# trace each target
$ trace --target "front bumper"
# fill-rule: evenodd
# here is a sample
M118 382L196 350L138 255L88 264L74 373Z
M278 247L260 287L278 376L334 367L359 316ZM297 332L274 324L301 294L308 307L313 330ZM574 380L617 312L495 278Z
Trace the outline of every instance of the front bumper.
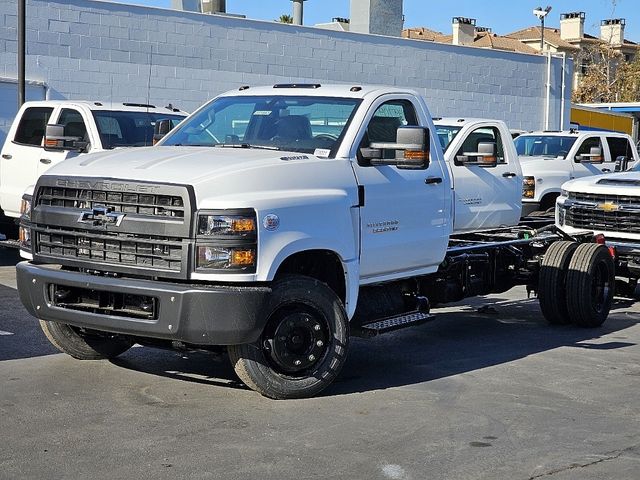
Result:
M255 342L262 333L266 320L262 314L271 289L268 285L255 287L216 285L189 285L140 279L104 277L62 270L52 265L37 265L27 262L21 262L16 267L18 288L21 301L29 312L39 319L64 323L86 328L134 336L169 340L201 345L231 345ZM155 299L157 313L153 319L134 318L122 312L99 313L70 309L56 304L52 296L52 288L53 286L83 289L87 291L150 297Z
M534 202L522 201L522 211L521 215L522 217L526 217L530 215L532 213L540 210L540 202Z

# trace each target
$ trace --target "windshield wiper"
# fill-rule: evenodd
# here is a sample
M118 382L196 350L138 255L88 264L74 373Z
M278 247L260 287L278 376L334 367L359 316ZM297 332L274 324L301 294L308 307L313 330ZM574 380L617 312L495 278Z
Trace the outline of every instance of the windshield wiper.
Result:
M237 148L256 149L260 149L276 151L280 150L280 148L273 146L256 145L244 143L238 144L231 144L222 143L218 144L215 144L211 146L222 148Z

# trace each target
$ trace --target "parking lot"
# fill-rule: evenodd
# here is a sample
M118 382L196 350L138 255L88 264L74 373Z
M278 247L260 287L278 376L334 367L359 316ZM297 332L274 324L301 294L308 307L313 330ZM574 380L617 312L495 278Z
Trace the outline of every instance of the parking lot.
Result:
M21 305L15 287L16 252L0 249L0 479L46 478L244 478L535 479L636 479L640 463L640 419L638 393L640 385L640 307L629 302L617 302L604 328L593 330L547 326L541 318L536 299L527 299L523 288L439 310L435 322L365 341L357 339L339 380L318 398L294 401L270 401L240 385L227 362L204 354L184 354L138 347L112 362L81 362L56 352ZM496 310L481 314L476 309L491 304Z

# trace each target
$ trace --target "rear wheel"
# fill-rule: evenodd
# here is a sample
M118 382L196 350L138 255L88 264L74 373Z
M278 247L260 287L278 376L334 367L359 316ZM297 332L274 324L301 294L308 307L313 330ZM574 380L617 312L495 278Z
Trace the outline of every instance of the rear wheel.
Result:
M60 351L80 360L89 360L110 359L116 357L131 348L133 342L121 336L104 332L85 330L66 324L48 321L40 320L40 325L48 340Z
M276 399L302 398L315 395L325 388L336 378L346 359L349 337L349 324L342 302L327 285L317 280L299 275L291 275L274 282L273 289L267 308L267 323L261 338L255 343L228 347L229 358L237 374L246 385L265 396Z
M552 243L545 254L541 265L539 277L538 294L540 306L545 319L551 324L567 324L571 322L567 306L566 291L566 273L571 259L578 246L577 242L565 241L560 241Z
M567 277L567 307L571 320L575 325L588 328L598 327L605 321L609 313L614 295L615 285L615 267L609 251L604 245L594 244L580 244L576 250L570 262Z

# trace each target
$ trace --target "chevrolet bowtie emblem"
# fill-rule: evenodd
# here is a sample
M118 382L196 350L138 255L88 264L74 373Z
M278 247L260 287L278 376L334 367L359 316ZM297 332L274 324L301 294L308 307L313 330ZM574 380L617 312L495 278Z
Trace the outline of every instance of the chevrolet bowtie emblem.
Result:
M102 226L113 225L119 227L125 215L124 213L113 213L113 207L108 207L97 205L90 211L83 211L77 221L77 223L87 223L96 226Z
M598 209L602 210L606 212L611 212L619 210L619 205L616 204L611 202L606 202L598 205Z

